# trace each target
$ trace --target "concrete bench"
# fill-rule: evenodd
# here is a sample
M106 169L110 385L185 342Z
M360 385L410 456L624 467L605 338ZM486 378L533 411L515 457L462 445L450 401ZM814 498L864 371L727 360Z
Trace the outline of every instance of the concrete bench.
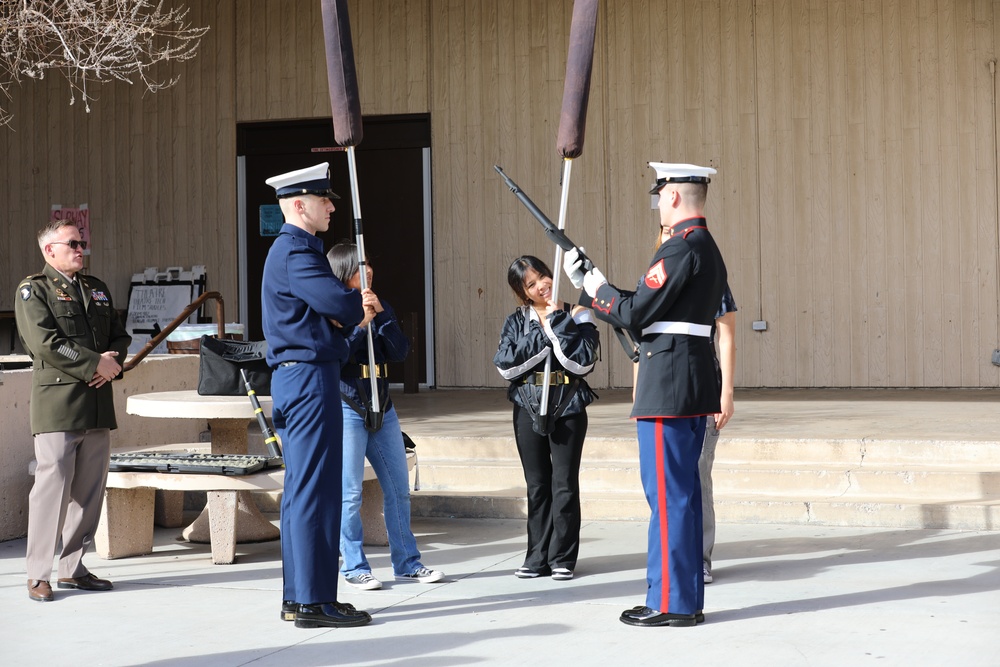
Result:
M229 564L235 562L237 535L236 531L239 511L238 491L278 491L283 487L284 469L274 469L241 476L146 472L110 472L99 526L95 538L96 551L101 558L112 559L152 553L155 498L156 491L206 491L210 537L213 564Z
M284 468L261 471L249 475L235 476L193 473L129 472L109 472L105 497L95 541L95 548L100 558L113 559L153 553L153 525L183 526L183 491L205 491L207 496L208 532L214 564L230 564L236 561L237 525L241 512L246 512L237 498L240 491L263 492L279 492L283 488ZM366 545L386 546L388 542L382 509L383 501L381 488L370 464L366 461L362 491L362 520ZM186 443L131 450L115 450L116 454L142 451L205 451L206 443ZM275 539L275 533L267 535L240 535L241 541L251 542ZM416 454L410 451L407 455L408 470L413 470L416 465ZM34 460L28 472L34 474ZM192 526L184 531L187 539Z

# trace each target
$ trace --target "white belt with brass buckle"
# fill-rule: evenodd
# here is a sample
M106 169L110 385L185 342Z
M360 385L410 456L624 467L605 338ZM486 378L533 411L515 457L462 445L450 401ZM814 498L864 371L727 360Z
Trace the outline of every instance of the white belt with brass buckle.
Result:
M704 337L711 337L711 325L705 325L687 322L660 321L652 324L642 330L642 336L653 334L681 334Z

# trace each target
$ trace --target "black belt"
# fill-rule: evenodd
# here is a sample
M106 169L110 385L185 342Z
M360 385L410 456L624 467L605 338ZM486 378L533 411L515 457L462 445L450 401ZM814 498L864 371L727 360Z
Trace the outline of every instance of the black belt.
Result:
M570 377L563 371L555 371L549 373L550 379L550 385L570 384ZM545 372L536 372L528 375L521 381L525 384L543 385L545 381Z

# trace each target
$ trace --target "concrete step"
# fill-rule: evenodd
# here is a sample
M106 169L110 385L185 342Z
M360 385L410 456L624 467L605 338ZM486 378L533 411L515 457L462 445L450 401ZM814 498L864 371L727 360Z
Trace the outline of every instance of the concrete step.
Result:
M853 468L841 465L818 468L815 464L787 463L777 468L774 463L737 463L718 460L713 468L715 494L764 494L783 497L839 496L844 497L945 497L957 500L971 500L1000 493L1000 471L987 471L979 468L954 466L944 470L925 466ZM480 491L500 491L511 488L524 489L523 471L517 461L481 461L473 462L443 461L421 458L420 482L423 490ZM603 493L641 487L637 462L609 461L599 464L588 462L581 467L580 484L582 492Z
M863 465L941 465L988 464L997 460L1000 443L991 441L828 439L731 438L724 436L718 441L717 460L756 462L764 461L833 463ZM486 437L414 437L420 455L429 459L486 460L518 460L514 437L501 435ZM633 438L607 437L587 437L583 455L585 461L638 460L637 441Z
M921 466L890 467L886 466L858 467L832 466L820 467L816 464L788 463L779 468L772 463L751 463L737 464L727 461L716 461L713 470L714 489L717 495L765 493L769 495L801 497L824 496L890 498L909 497L916 499L931 497L948 498L954 500L973 500L1000 494L1000 471L991 471L969 466L950 466L946 469Z
M1000 471L994 462L1000 458L1000 443L983 441L782 439L721 438L713 472L717 517L721 522L820 523L825 525L942 528L989 530L1000 529ZM497 518L522 518L525 512L524 481L513 437L453 438L433 436L416 439L420 456L421 491L413 494L413 515ZM641 488L635 440L627 438L588 438L580 476L584 519L593 520L641 520L649 517Z
M718 523L772 524L817 524L821 525L899 528L926 528L964 530L1000 530L1000 496L968 502L929 498L919 502L902 498L859 499L848 501L840 498L784 499L760 494L752 495L716 496L714 504ZM413 516L428 517L477 518L526 518L526 503L523 491L509 489L487 493L449 491L415 491L410 498ZM580 501L584 521L613 520L649 520L649 508L640 490L634 493L606 494L583 494Z
M1000 531L1000 495L965 502L947 498L879 498L846 500L841 498L784 499L758 495L715 496L716 520L723 523L783 523L802 524L811 523L834 526L858 526L896 528L921 528Z

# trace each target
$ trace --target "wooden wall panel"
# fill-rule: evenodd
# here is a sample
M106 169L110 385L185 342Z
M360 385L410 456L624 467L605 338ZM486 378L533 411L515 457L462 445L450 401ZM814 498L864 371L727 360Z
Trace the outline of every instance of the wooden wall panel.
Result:
M448 297L439 303L437 338L438 379L441 386L500 386L504 383L491 363L503 321L517 304L505 279L508 266L516 256L532 253L552 265L555 249L534 219L507 189L492 167L498 163L554 222L558 220L561 162L555 148L573 2L538 3L527 0L484 0L476 2L431 2L431 115L434 150L435 252L435 291ZM591 211L583 217L583 201L590 198L598 209L603 205L601 151L602 99L597 84L591 96L584 156L573 162L567 230L586 244L591 240L603 256L603 233L586 236L587 224L604 224L604 211ZM594 80L600 81L602 67L596 62ZM563 297L570 298L572 289L564 286Z
M996 248L995 211L980 212L995 205L995 147L991 122L992 83L987 68L997 42L982 34L984 25L994 26L993 7L973 2L826 2L796 3L757 0L756 7L760 140L759 163L778 165L774 180L789 191L776 196L777 237L787 241L775 248L761 247L762 291L775 293L762 315L772 325L764 336L778 338L776 369L759 368L763 386L993 386L998 375L988 360L996 341L995 285L984 285L984 273L995 279L996 257L985 257L981 247ZM772 148L770 129L789 126L790 134L779 132ZM761 213L771 207L762 197Z
M35 233L48 218L51 204L70 206L86 203L90 206L93 244L87 270L107 281L118 306L126 307L130 276L148 266L206 264L210 288L235 295L234 219L235 215L233 100L233 4L228 2L193 4L189 17L193 25L211 25L196 59L152 72L153 78L180 77L176 86L151 95L141 85L111 84L93 87L89 114L80 100L70 107L68 85L56 75L18 87L11 108L15 115L11 129L0 129L0 150L4 155L0 179L9 190L1 210L0 227L7 231L0 308L11 309L15 284L24 276L44 266L35 241ZM230 177L220 183L217 172L222 165Z
M1000 371L988 359L1000 342L996 72L989 69L1000 44L1000 0L613 0L601 3L585 152L573 165L567 227L614 283L630 287L648 264L658 217L648 206L649 160L690 161L719 168L709 196L708 221L722 249L739 306L737 386L758 387L998 386ZM32 237L53 203L91 205L95 234L90 270L108 280L123 305L130 274L148 265L206 263L211 286L236 303L235 123L330 115L319 2L280 3L263 0L223 0L189 4L192 22L212 26L196 59L163 70L181 76L178 86L153 95L123 84L95 88L91 114L68 104L67 86L55 76L13 89L13 131L0 128L0 252L6 258L0 308L10 309L17 279L41 266ZM555 149L573 0L354 0L349 4L363 114L431 114L438 385L459 387L502 386L491 362L501 322L515 305L504 275L516 255L531 252L551 263L555 249L520 203L504 188L491 166L500 163L553 220L558 214L561 164ZM629 385L632 368L605 327L604 352L592 381L596 387ZM767 320L767 332L750 330L756 319ZM573 291L564 279L561 296L572 299Z
M298 2L292 12L287 4L265 0L234 0L241 32L236 42L236 60L238 64L237 113L238 122L303 118L329 117L331 112L326 65L320 1ZM428 0L352 0L348 5L362 114L373 115L427 112L429 88L427 60L429 52Z

